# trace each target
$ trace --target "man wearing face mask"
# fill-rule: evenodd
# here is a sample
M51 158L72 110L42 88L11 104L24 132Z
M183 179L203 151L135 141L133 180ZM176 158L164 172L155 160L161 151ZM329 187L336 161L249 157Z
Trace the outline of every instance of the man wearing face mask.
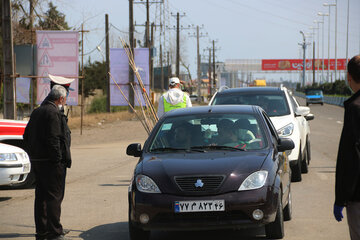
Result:
M345 111L344 118L344 123L339 145L336 169L335 196L335 200L333 212L336 220L340 222L342 220L343 216L342 212L344 207L346 207L347 219L350 235L352 240L360 240L360 55L357 55L350 60L347 66L347 79L349 87L354 93L349 99L344 102L344 107Z
M70 131L67 124L67 119L61 110L66 103L68 92L64 86L55 84L52 88L49 94L39 107L33 111L31 115L23 136L35 175L36 181L34 215L35 215L36 235L37 240L55 240L68 239L64 236L69 232L64 230L60 222L61 204L64 197L66 169L71 167L70 141Z

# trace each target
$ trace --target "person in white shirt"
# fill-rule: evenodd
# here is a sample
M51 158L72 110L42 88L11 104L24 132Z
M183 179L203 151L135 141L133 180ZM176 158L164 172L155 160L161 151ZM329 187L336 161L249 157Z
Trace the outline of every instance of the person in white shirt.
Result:
M180 89L180 82L179 78L175 77L171 77L169 81L169 90L160 97L159 102L157 114L160 119L165 113L174 109L189 107L192 107L192 104L188 94L184 92Z

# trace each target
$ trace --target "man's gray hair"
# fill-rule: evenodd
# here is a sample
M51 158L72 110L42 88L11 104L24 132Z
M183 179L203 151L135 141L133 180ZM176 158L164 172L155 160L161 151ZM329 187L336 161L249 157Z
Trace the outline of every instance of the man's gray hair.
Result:
M65 97L67 96L67 92L65 88L63 86L59 85L54 85L50 92L50 94L49 94L51 99L56 100L60 99L60 97L66 98Z

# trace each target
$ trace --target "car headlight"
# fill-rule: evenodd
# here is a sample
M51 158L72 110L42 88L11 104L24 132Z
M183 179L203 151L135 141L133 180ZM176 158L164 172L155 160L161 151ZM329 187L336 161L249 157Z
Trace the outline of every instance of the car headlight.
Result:
M251 190L258 189L264 186L265 183L267 179L268 173L268 171L262 170L253 173L245 179L239 188L238 191Z
M17 158L15 153L0 153L0 161L17 161Z
M151 193L161 193L160 189L158 187L154 181L149 177L140 174L136 176L136 184L137 188L140 192Z
M293 133L294 128L294 124L292 123L289 124L282 128L277 131L277 133L278 133L280 137L284 137L289 136Z

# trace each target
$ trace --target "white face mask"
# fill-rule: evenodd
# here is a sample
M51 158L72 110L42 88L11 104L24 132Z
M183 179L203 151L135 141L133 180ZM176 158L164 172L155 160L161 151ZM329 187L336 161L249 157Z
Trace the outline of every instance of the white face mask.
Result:
M62 110L63 106L61 103L60 105L58 105L59 110Z

